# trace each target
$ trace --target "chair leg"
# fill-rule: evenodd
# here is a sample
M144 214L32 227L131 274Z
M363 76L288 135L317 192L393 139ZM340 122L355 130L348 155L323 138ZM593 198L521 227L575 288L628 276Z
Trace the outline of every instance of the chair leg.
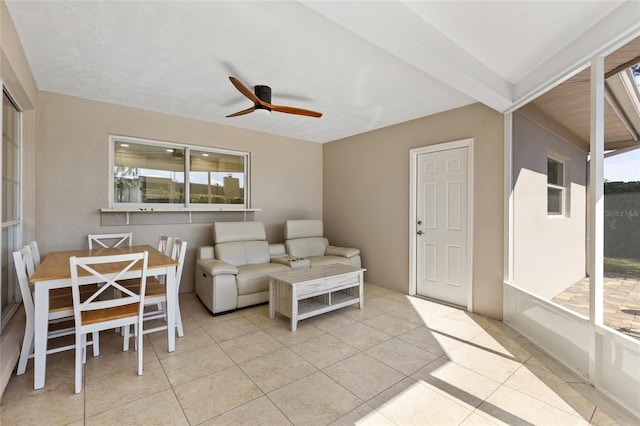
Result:
M99 332L93 332L92 335L92 339L93 353L94 357L96 357L100 355L99 344Z
M143 334L141 329L142 325L140 323L140 330L137 323L135 326L136 332L136 343L138 355L138 374L140 377L143 373Z
M87 347L87 335L85 334L83 334L81 338L82 340L82 363L85 364L86 362L87 350L86 345Z
M179 337L184 337L184 334L182 322L181 315L179 307L177 307L176 312L176 320L177 332Z
M23 340L19 361L16 374L21 375L25 373L28 360L31 353L33 353L34 337L34 329L33 325L29 326L27 323Z
M138 324L134 324L134 349L135 351L139 351L138 338L138 336L142 336L142 330L138 328Z
M123 351L127 351L129 350L130 330L130 326L126 325L128 326L123 326L122 329L124 330Z
M83 363L82 362L83 355L82 340L80 333L76 331L75 346L75 394L81 393L82 385Z

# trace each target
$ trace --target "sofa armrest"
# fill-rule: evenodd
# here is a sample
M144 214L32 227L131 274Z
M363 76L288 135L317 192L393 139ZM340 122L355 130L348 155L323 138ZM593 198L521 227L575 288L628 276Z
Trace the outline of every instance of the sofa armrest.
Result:
M214 251L214 247L212 246L202 246L197 248L197 259L213 259L215 258Z
M356 248L341 247L333 246L328 246L325 255L339 256L347 258L351 258L352 257L360 254L360 250Z
M201 269L207 272L211 275L236 275L239 271L237 267L223 261L214 259L201 259L197 261L197 266Z

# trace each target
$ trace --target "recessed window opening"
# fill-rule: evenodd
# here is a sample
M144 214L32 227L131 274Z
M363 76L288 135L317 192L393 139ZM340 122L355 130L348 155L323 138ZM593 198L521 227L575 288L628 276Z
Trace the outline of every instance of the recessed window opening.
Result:
M110 141L111 147L110 206L118 208L135 208L148 209L153 208L218 207L222 209L248 208L249 190L248 185L249 153L162 142L158 141L111 136Z
M547 187L548 191L547 196L547 215L557 216L564 215L565 211L565 163L562 161L549 156L547 159Z

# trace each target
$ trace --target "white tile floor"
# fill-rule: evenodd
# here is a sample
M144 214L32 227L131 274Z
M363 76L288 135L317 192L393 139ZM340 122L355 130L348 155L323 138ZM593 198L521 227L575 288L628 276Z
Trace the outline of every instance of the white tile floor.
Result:
M180 295L186 337L178 339L175 353L166 352L166 335L160 332L146 337L144 376L137 376L135 352L121 352L121 339L114 333L101 333L101 356L87 360L83 393L73 394L73 352L65 352L48 357L46 388L34 392L31 362L24 376L13 376L0 402L0 425L29 424L66 425L137 424L198 425L231 424L264 425L579 425L638 425L639 421L609 401L501 322L367 284L364 311L351 307L300 322L296 333L290 333L288 320L280 315L270 321L266 304L215 317L210 315L193 294Z

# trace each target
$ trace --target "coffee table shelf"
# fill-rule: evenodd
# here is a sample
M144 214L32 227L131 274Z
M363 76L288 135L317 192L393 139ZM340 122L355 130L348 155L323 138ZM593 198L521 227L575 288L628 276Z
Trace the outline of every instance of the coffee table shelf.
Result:
M299 300L298 305L298 313L297 318L300 320L338 309L355 304L360 303L360 297L340 292L333 292L328 294L330 298L329 303L327 303L319 297Z
M291 319L291 330L296 331L298 321L358 303L361 310L363 306L363 274L366 269L337 264L287 271L269 275L270 281L269 315L273 319L276 312L283 314Z

